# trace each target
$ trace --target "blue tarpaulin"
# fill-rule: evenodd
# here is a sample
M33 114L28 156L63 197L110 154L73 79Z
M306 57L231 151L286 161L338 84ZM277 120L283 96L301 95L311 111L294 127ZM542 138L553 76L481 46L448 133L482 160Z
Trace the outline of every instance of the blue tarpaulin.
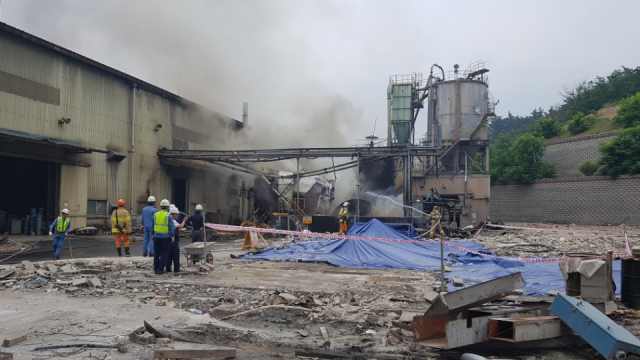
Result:
M316 239L304 242L294 241L276 248L269 248L259 253L249 253L238 257L251 260L270 260L312 262L323 262L336 266L355 268L383 268L421 270L427 269L434 270L440 269L440 244L436 241L416 241L410 237L397 231L374 218L365 224L357 224L349 230L348 235L400 240L399 242L387 241L330 240ZM521 272L526 284L525 295L546 295L549 290L565 291L565 284L557 262L522 262L499 258L485 257L454 249L445 246L444 253L447 261L455 262L449 277L461 278L465 280L465 287L484 282L516 272ZM471 241L455 241L454 245L477 252L492 253L483 250L483 246ZM620 261L614 261L614 277L619 294L620 284ZM455 288L449 283L449 292L460 288ZM411 240L413 242L406 242L401 240Z

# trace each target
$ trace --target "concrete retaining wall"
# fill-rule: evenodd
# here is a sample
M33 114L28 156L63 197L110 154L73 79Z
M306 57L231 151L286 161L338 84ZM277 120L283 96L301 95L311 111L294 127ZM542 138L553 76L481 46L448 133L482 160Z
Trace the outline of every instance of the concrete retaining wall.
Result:
M581 178L548 180L526 185L496 185L491 187L490 220L495 221L499 220L507 221L588 224L592 225L640 225L640 176L626 176L615 180L605 177L585 177Z

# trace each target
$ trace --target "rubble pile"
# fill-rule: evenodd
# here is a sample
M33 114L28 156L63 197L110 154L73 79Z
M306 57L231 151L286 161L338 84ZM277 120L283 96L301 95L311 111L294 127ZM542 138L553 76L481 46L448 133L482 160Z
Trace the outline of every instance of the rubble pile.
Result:
M484 245L485 249L494 251L498 256L517 256L522 257L529 256L552 257L596 256L605 254L608 250L612 250L616 253L625 253L625 246L624 229L618 227L603 229L596 227L579 227L563 225L552 227L563 232L547 232L524 230L485 230L474 240L480 244ZM629 241L634 242L637 238L637 234L629 234ZM598 233L580 232L585 231L603 231ZM628 232L637 232L637 230L627 229ZM573 228L577 232L570 232ZM548 227L553 225L545 225Z

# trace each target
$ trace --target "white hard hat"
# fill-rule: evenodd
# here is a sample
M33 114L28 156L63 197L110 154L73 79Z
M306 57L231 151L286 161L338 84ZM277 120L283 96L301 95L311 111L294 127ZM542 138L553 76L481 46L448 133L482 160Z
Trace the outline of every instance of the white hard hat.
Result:
M156 200L154 196L149 196L147 201L150 202L156 202Z
M345 202L344 201L343 206L348 206L351 204L349 202Z
M69 214L69 210L65 208L63 209L62 209L61 213L69 215L67 214Z
M173 206L175 207L171 207L169 213L172 214L178 214L180 213L177 207Z
M165 199L164 199L160 202L160 206L169 206L170 204L169 200Z
M202 211L203 209L202 205L199 204L195 206L195 210L198 211Z

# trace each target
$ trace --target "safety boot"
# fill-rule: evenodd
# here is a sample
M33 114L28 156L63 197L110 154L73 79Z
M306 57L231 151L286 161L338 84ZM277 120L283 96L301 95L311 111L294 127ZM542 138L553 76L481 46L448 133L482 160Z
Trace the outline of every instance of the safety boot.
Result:
M122 254L121 249L119 246L117 249L118 257L122 257Z
M125 247L125 253L126 257L132 257L132 254L130 254L130 247Z

